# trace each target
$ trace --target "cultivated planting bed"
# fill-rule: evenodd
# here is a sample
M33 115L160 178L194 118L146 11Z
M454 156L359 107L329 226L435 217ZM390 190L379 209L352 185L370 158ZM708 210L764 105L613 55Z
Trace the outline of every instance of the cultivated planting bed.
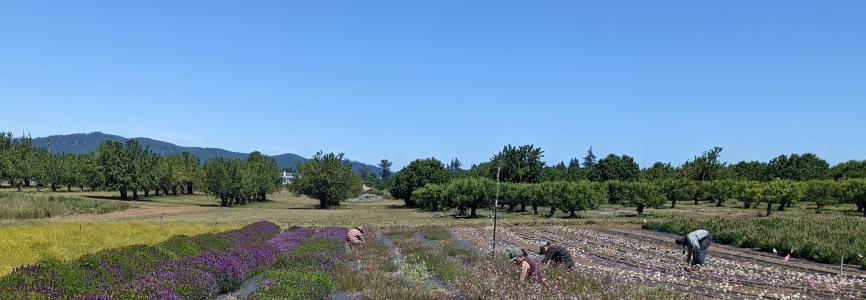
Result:
M763 298L786 299L804 298L843 299L862 299L866 294L866 272L848 269L845 276L838 276L838 266L820 264L799 260L787 262L780 256L773 256L751 250L717 245L713 245L706 266L697 272L685 272L682 251L673 244L673 236L629 227L604 226L588 227L548 226L544 227L508 227L499 229L498 236L502 241L497 247L498 252L508 246L516 246L535 251L546 241L552 241L566 247L573 255L577 271L597 277L610 277L616 285L657 287L698 296L730 298ZM488 227L472 228L454 228L455 234L487 253L491 252L490 239L492 228Z

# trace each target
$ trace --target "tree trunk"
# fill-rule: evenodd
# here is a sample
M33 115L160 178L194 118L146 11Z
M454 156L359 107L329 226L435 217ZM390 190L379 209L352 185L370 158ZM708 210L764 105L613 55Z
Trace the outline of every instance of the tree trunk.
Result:
M822 205L817 205L816 212L816 214L821 214L822 212Z
M79 186L81 192L84 192L84 186Z
M123 200L127 200L128 198L127 190L124 188L122 188L118 191L120 191L120 199Z
M466 208L459 208L458 211L458 216L465 216L466 214Z
M136 189L131 190L133 191L133 200L137 200L139 199L138 194L138 190Z
M261 193L261 199L262 201L266 201L267 200L266 195L266 193Z
M721 207L723 202L722 198L720 198L718 199L717 200L716 206L718 207Z
M31 180L29 178L25 178L24 181L24 186L26 187L30 187L31 185Z
M438 202L433 202L431 207L432 211L436 211L440 210L438 208Z
M644 210L644 206L642 205L638 205L637 207L637 211L638 215L643 215Z
M532 205L533 210L533 214L536 215L538 214L538 206L536 205Z
M144 189L144 196L146 199L149 195L149 189Z
M576 218L576 214L574 209L572 209L571 208L570 213L568 217L571 218Z
M676 202L675 198L674 200L672 200L671 208L675 208L677 200Z
M864 207L863 204L859 203L856 203L857 207L857 211L859 212L863 212L864 211Z
M548 218L553 218L555 214L555 207L550 207L550 212L548 216Z
M792 204L792 203L793 202L789 201L786 203L786 207L790 208Z
M471 209L469 218L476 218L477 216L476 212L476 208L471 206L470 211Z
M186 184L187 194L193 194L193 183L188 183ZM264 198L263 199L264 201Z
M525 203L521 203L521 207L519 211L521 212L525 212L527 211L526 209L526 205Z
M156 197L160 196L160 189L161 188L157 187L154 192Z
M750 208L750 203L748 202L743 202L744 206L742 207L746 209Z
M56 192L57 190L57 185L52 183L50 186L50 187L52 191L52 192Z
M788 202L787 200L783 200L780 204L778 208L776 209L779 211L784 211L787 203Z
M71 185L67 185L67 191L70 192L71 192Z
M768 202L767 205L766 215L769 216L771 215L772 209L772 203L770 202Z
M176 196L178 192L178 188L177 185L174 185L172 188L172 195L175 196Z
M698 205L698 203L699 199L695 198L694 201L694 205Z

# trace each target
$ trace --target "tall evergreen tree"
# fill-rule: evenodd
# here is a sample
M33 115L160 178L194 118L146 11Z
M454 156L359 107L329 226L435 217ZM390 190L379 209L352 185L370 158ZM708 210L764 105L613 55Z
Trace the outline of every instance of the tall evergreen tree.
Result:
M597 159L593 152L592 146L591 145L584 158L583 164L584 168L588 169L592 169L595 165L597 161L596 159Z

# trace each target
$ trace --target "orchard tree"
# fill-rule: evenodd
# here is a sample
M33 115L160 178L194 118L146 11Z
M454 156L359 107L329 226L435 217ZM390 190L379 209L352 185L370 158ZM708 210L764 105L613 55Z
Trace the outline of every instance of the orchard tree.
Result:
M261 200L266 200L267 195L277 191L281 185L281 180L278 166L276 162L273 158L264 155L257 151L254 151L248 157L245 166L248 176L248 180L250 184L249 189L256 199Z
M769 172L773 178L801 181L819 179L828 179L830 176L830 171L829 164L823 159L812 153L798 154L794 153L789 156L781 155L771 160L768 164L768 168Z
M206 161L204 165L204 186L207 193L216 197L221 200L221 206L227 207L243 203L245 199L243 192L243 162L237 159L232 159L221 157L217 157Z
M393 197L404 200L407 207L414 207L415 204L411 197L412 193L416 189L420 188L428 184L441 184L447 182L448 178L448 174L442 162L434 158L417 159L395 174L389 191Z
M497 168L500 168L499 173L500 180L504 182L513 182L536 183L541 181L544 165L542 161L544 151L540 148L533 145L524 145L516 147L509 144L504 147L502 151L495 155L490 161L491 164L486 177L491 178L496 178L497 172Z
M563 196L560 201L556 206L564 212L568 213L569 218L576 218L576 211L593 210L598 209L599 204L607 199L603 184L586 181L576 181L574 182L566 182Z
M832 177L837 180L857 178L866 178L866 160L856 161L858 160L851 160L849 161L840 163L832 167L830 171Z
M857 207L858 212L861 212L863 217L866 217L866 179L849 179L841 182L840 190L841 198L845 202L855 204Z
M532 211L534 215L538 215L538 207L545 204L545 199L543 196L543 191L541 188L541 184L535 184L522 183L518 184L519 192L523 201L521 204L522 206L521 211L525 211L525 208L524 204L530 205L532 207Z
M666 202L664 197L656 185L651 182L643 181L639 181L637 182L625 182L624 184L626 188L625 193L627 197L623 203L623 206L636 207L637 215L642 215L646 207L650 207L657 208Z
M827 180L811 180L806 182L803 187L803 198L808 201L813 201L816 205L816 214L821 214L823 206L835 204L840 191L838 185L835 181Z
M171 164L172 168L172 172L177 184L181 186L181 190L185 189L187 194L194 194L194 187L195 183L200 182L202 175L201 165L199 160L196 156L184 151L177 155L176 160ZM176 188L173 192L176 194Z
M758 161L742 161L728 167L732 178L735 179L757 181L769 181L771 178L768 165L767 163Z
M125 153L123 144L116 141L106 141L99 146L97 153L97 161L102 178L104 179L103 188L108 190L119 191L121 200L128 200L128 193L132 180L131 170L129 158Z
M339 205L342 202L361 193L363 189L363 184L361 178L353 172L350 164L343 161L343 153L338 154L318 152L313 158L303 163L298 164L298 177L289 187L297 194L303 194L320 201L320 208L327 208Z
M695 183L687 179L681 178L675 179L668 179L660 181L657 181L661 192L664 194L665 198L671 201L671 208L675 208L678 201L688 201L693 200L697 196L698 188Z
M539 205L548 206L550 210L547 216L549 218L555 217L554 216L556 208L563 202L567 192L567 182L563 181L547 181L537 184L541 199Z
M728 179L724 180L717 180L707 183L708 191L708 196L710 200L715 202L717 207L721 207L726 200L737 197L741 192L740 186L737 181Z
M771 215L772 205L776 203L780 205L779 211L784 210L784 206L788 203L794 202L801 198L802 193L798 183L788 180L775 179L765 185L761 192L760 201L767 204L767 216Z
M701 155L683 164L682 171L686 178L697 181L709 181L721 178L725 167L725 164L719 161L720 154L723 148L719 147L714 147L714 148L706 151Z
M669 163L655 162L650 168L646 168L641 171L641 178L645 180L662 180L680 178L681 175L678 169L674 167Z
M447 203L449 204L449 208L456 208L463 213L468 208L470 211L469 219L477 217L477 209L492 204L495 193L495 182L487 178L475 178L469 177L454 180L447 184L443 192L443 198L447 199Z
M612 180L627 181L634 181L639 179L640 175L640 170L639 166L632 157L625 155L619 156L614 154L610 154L597 162L590 172L590 178L596 181L603 182Z
M431 211L439 211L442 203L442 194L445 189L443 185L437 184L428 184L420 188L413 191L412 197L417 204L420 208Z

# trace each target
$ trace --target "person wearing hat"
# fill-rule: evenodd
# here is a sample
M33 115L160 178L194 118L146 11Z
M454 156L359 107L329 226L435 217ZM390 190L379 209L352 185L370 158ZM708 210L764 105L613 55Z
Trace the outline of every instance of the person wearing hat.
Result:
M534 280L535 283L540 284L542 281L538 264L533 260L529 257L526 251L518 248L513 247L509 249L510 261L515 262L515 264L519 266L521 270L520 277L520 282L524 282L528 276L531 276Z
M361 226L357 226L347 232L346 240L351 248L352 247L353 247L360 244L364 242L364 234L363 227Z
M707 230L700 229L689 233L684 236L680 237L675 240L675 243L683 247L684 254L686 254L686 261L689 265L685 267L685 271L692 271L693 266L697 265L700 266L704 264L709 247L713 241L712 236Z
M572 269L574 264L572 260L571 256L567 249L557 245L554 245L549 242L539 248L539 255L543 255L544 257L541 261L542 265L551 261L564 267L570 270Z

